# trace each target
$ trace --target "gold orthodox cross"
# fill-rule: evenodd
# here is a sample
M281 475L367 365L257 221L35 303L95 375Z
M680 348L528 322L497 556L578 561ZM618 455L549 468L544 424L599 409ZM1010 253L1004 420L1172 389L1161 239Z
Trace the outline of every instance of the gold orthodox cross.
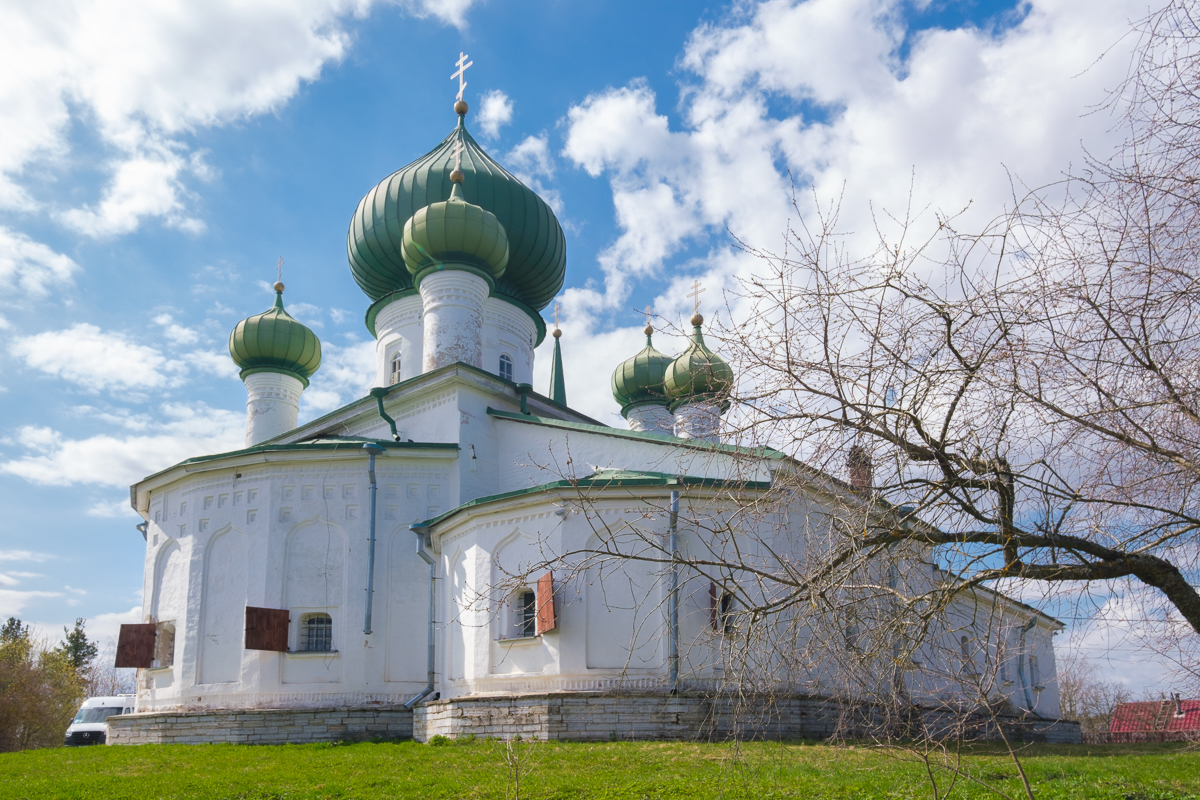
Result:
M559 328L559 316L560 306L556 301L554 309L554 324L556 329Z
M701 303L700 298L700 294L707 290L701 287L701 283L697 280L692 284L693 291L687 294L687 296L694 299L694 313L698 313L699 308Z
M467 85L465 78L465 73L466 69L473 65L473 61L467 61L468 56L460 51L460 56L457 62L455 62L459 69L451 75L452 80L457 78L459 82L459 87L456 100L462 101L464 92Z
M458 139L455 143L451 154L455 160L455 169L461 170L462 159L461 158L462 154L465 150L465 145L462 139Z
M650 324L652 313L651 306L647 305L645 308L645 320L647 325L651 325Z
M277 269L277 280L282 283L282 269L284 261L281 255L278 260Z

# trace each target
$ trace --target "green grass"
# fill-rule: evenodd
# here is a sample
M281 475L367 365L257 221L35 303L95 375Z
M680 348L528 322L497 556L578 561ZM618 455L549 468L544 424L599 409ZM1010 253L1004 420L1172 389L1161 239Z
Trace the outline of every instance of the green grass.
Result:
M252 800L295 800L311 798L504 798L508 786L499 743L479 741L441 746L401 743L272 746L186 745L52 749L0 755L0 798L80 798L148 800L155 798L234 798ZM804 743L701 744L616 742L597 744L545 743L532 746L533 771L522 782L522 797L531 800L691 800L695 798L911 798L932 797L923 767L901 753L891 755L870 748ZM1099 800L1200 800L1200 754L1182 744L1095 747L1034 745L1023 748L1023 763L1039 798L1085 798ZM997 747L979 745L964 751L961 762L967 771L1016 797L1023 797L1013 762ZM960 784L950 796L956 798L997 797L976 784Z

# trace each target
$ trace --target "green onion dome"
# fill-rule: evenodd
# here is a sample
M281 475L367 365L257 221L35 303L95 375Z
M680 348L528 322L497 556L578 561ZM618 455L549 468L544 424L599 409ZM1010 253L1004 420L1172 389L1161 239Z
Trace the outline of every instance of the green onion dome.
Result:
M694 328L691 345L667 367L664 378L664 386L674 408L696 399L705 399L720 402L722 412L729 408L727 396L735 378L732 368L721 358L710 350L704 342L701 327L704 318L698 313L690 319Z
M420 209L405 223L402 241L402 252L406 266L416 284L427 271L439 269L445 262L454 262L482 272L490 282L503 275L509 259L508 240L504 229L494 214L476 205L465 202L462 198L460 185L455 183L449 200L435 203Z
M413 287L413 277L405 262L404 237L407 222L421 209L449 200L452 191L451 170L455 164L454 147L462 142L461 166L463 199L493 214L508 237L509 255L507 268L495 283L495 294L515 300L536 312L546 306L558 293L565 280L565 239L561 226L547 203L492 159L467 132L462 115L455 130L434 150L383 180L362 198L351 221L347 241L350 266L356 282L373 301Z
M644 331L646 338L646 345L640 352L620 364L613 373L611 384L613 397L621 405L624 416L630 408L640 405L668 405L670 401L666 394L664 379L666 371L673 359L654 348L651 337L654 329L648 324Z
M236 325L230 336L229 348L232 359L241 369L240 377L244 378L249 374L266 371L283 373L299 379L304 387L308 387L308 380L318 369L321 363L321 346L318 338L311 330L285 312L282 296L283 283L275 283L276 299L271 309L243 320Z

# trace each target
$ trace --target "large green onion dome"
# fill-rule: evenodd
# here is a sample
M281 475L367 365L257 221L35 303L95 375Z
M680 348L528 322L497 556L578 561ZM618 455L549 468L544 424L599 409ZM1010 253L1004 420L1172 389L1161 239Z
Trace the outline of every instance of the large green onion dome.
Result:
M454 147L462 142L461 162L463 199L493 214L508 236L509 257L506 270L496 281L495 294L518 301L535 312L545 307L558 293L565 279L565 239L561 226L547 203L492 159L467 132L462 115L455 130L434 150L383 180L363 197L355 212L349 228L347 244L350 266L355 280L369 297L376 301L392 293L412 288L414 283L403 256L405 224L422 208L449 200L452 188L450 173L455 164Z
M236 325L230 336L229 348L232 359L241 369L240 377L244 378L249 374L266 371L283 373L299 379L306 388L311 377L321 365L321 346L318 338L311 330L285 312L282 296L283 283L275 283L276 299L271 309L243 320Z
M509 259L508 239L502 226L492 213L462 199L460 184L455 183L450 200L434 203L418 210L405 224L402 240L402 252L406 266L416 284L428 271L440 269L447 262L464 265L482 273L491 282L503 275Z
M726 362L708 348L704 342L701 327L704 318L698 312L690 319L694 329L691 345L667 367L664 378L664 384L667 396L671 399L673 408L700 399L719 402L723 412L729 408L728 395L734 381L734 372Z
M673 359L654 348L652 341L653 328L648 324L644 331L646 338L646 346L634 356L621 363L613 373L611 384L613 397L621 406L622 415L626 415L628 410L638 405L668 405L670 401L666 394L664 383L665 373Z

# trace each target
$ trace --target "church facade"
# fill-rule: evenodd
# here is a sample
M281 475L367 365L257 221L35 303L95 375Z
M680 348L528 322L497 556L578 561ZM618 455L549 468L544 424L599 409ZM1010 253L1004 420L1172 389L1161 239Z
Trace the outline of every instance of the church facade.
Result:
M774 450L746 451L720 442L720 424L734 372L703 340L703 316L694 315L692 342L677 358L656 351L648 325L646 347L617 368L612 387L629 429L608 427L569 408L556 325L551 386L545 395L532 390L534 350L549 333L540 313L560 291L566 275L565 237L550 207L483 151L466 129L467 104L459 99L457 126L438 147L368 191L353 214L347 242L351 272L371 301L365 320L377 343L376 387L369 395L302 426L296 423L304 389L322 361L317 335L287 314L280 282L273 308L238 323L229 342L248 394L245 449L190 459L135 483L130 496L146 537L143 622L122 628L117 665L138 667L137 714L110 720L109 743L157 741L294 741L440 733L584 738L692 736L716 724L713 700L730 679L730 643L738 593L714 577L663 563L714 547L705 519L730 519L744 498L767 493L779 475L799 466ZM977 659L982 670L997 617L1007 620L1003 698L1059 739L1075 735L1059 722L1052 636L1063 626L1047 615L982 588L964 596L958 622L942 636L962 640L960 672ZM825 475L810 481L785 514L750 519L733 535L785 556L800 538L793 529L823 508L870 498ZM778 682L776 735L829 735L836 725L831 701L789 679ZM915 554L902 565L906 581L951 580ZM831 662L813 669L828 682L836 671Z

